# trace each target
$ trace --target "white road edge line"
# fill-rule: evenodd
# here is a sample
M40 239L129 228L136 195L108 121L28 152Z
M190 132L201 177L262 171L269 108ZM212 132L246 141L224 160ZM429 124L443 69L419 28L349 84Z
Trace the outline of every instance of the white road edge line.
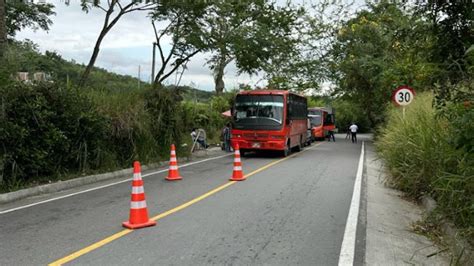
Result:
M104 188L131 181L134 178L128 178L128 179L101 186L73 193L42 201L22 206L2 211L0 211L0 215L34 206L66 198L85 193L92 191L98 190ZM196 164L202 163L207 161L214 160L233 155L234 154L226 154L228 155L224 155L210 158L199 161L188 163L180 166L179 168L181 168L189 166ZM168 169L164 169L158 171L142 175L142 177L145 177L164 172L168 171Z
M354 261L355 252L356 236L360 204L361 189L364 160L364 142L362 142L362 146L361 151L354 187L350 208L348 216L346 223L345 230L340 252L338 266L348 266L353 265Z

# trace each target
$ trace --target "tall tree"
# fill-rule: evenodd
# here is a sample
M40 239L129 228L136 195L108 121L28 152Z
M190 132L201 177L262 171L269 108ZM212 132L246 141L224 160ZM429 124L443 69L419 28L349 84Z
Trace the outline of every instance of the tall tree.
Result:
M39 29L48 30L52 22L49 17L55 14L53 10L55 5L44 3L36 3L26 0L0 0L0 54L4 53L6 46L8 36L14 37L17 32L25 28L31 28L35 30Z
M158 1L145 1L133 0L126 4L122 4L120 0L109 0L105 5L99 0L81 0L81 5L83 10L87 12L93 8L97 8L101 10L105 13L104 22L98 37L94 46L93 52L82 76L79 85L82 86L84 85L92 69L99 54L101 44L105 37L121 18L126 14L136 11L150 11L157 5ZM66 1L66 4L69 4L69 1Z
M413 8L415 12L424 16L432 23L430 29L436 38L436 45L433 50L432 59L436 62L441 65L446 72L438 77L443 81L449 80L456 82L467 77L468 73L467 69L468 65L465 55L466 52L474 42L474 2L470 1L448 1L436 0L423 2Z
M265 72L270 87L281 89L288 89L302 91L309 93L314 93L319 91L321 82L327 81L327 71L328 53L334 40L334 34L335 29L342 25L342 21L351 16L352 11L351 7L352 3L345 3L336 1L322 0L317 3L312 3L304 7L307 9L306 14L300 17L298 25L296 29L298 40L296 48L272 59L272 63L267 65Z
M294 47L296 39L293 33L298 20L304 10L288 6L278 6L274 2L266 0L255 0L227 1L217 0L212 2L206 10L205 21L207 30L206 35L212 55L208 62L210 68L213 72L216 93L219 94L223 92L225 86L223 78L225 73L225 68L234 60L239 71L251 74L263 69L277 56L286 53L290 53Z
M397 4L392 4L385 1L375 5L370 5L368 10L363 10L357 13L356 17L346 22L337 32L337 36L332 47L329 62L331 77L336 83L337 87L334 92L337 96L344 96L351 99L353 103L359 105L369 120L372 126L379 124L383 119L384 108L389 103L392 90L399 85L410 85L420 90L428 87L433 83L431 78L437 71L437 67L430 63L430 52L433 46L433 39L427 31L428 24L422 18L404 13Z
M154 85L160 85L181 67L184 69L191 58L198 53L207 49L208 44L204 38L203 31L203 26L202 19L203 13L208 5L206 1L186 2L170 0L165 0L151 13L152 23L154 29L156 41L155 44L158 48L159 56L161 63L157 73L154 78ZM167 25L162 28L157 28L155 21L163 25ZM163 47L167 44L171 45L169 52ZM163 40L166 37L172 40L170 44Z

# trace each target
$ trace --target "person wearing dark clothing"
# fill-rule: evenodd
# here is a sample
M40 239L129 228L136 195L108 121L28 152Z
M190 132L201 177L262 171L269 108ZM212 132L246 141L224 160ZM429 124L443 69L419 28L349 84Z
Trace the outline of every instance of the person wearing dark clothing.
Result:
M333 130L329 130L328 133L328 137L327 135L328 139L328 143L329 142L331 141L331 137L332 139L335 143L335 137L334 132Z
M347 127L347 131L345 139L346 139L346 140L351 138L351 132L350 128L351 124L350 123Z
M223 138L225 150L227 152L231 152L231 140L230 142L231 136L231 132L230 123L229 123L224 127L223 132Z

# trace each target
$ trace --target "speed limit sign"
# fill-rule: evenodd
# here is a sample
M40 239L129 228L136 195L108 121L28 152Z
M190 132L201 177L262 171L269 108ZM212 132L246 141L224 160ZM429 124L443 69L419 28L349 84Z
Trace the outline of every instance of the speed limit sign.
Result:
M411 87L407 86L400 86L393 92L392 99L395 103L396 104L400 106L405 106L409 104L413 101L415 95L414 91Z

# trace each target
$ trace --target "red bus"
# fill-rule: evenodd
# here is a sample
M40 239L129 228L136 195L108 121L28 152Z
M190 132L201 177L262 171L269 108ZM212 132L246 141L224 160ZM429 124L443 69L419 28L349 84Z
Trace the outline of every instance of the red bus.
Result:
M327 137L329 131L335 131L335 113L333 108L316 107L314 108L308 108L308 116L310 120L311 126L311 136L313 140L322 139Z
M233 126L231 140L232 145L238 144L243 155L246 151L259 150L274 150L281 151L285 157L290 153L292 148L300 150L306 141L307 137L307 119L308 111L306 98L297 94L288 91L280 90L256 90L252 91L244 91L237 94L232 112L233 120Z

